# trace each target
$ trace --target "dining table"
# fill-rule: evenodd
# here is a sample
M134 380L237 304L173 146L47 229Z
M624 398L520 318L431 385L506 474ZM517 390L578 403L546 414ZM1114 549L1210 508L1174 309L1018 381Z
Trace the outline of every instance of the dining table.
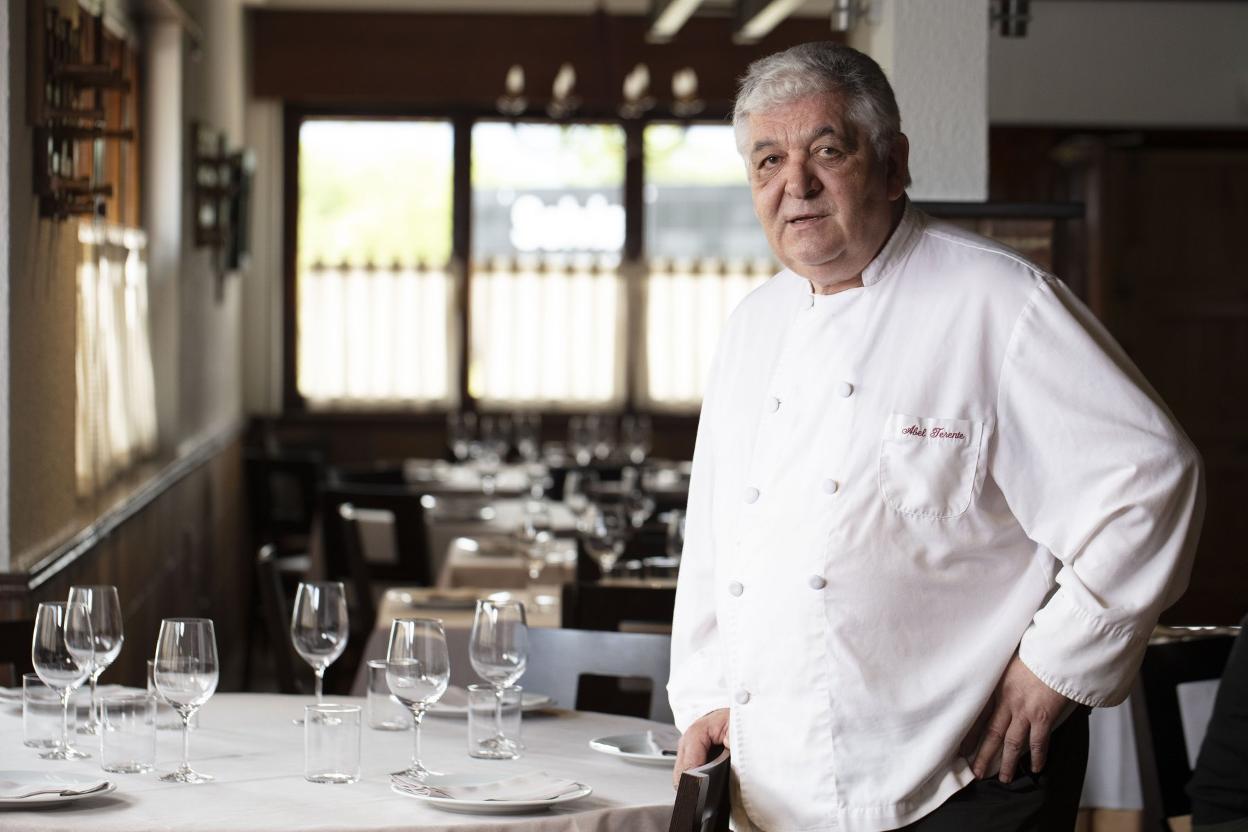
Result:
M590 786L588 796L537 811L487 815L450 813L418 798L392 791L390 773L406 767L412 751L412 730L384 731L361 727L361 775L357 783L317 784L304 779L304 729L292 724L312 697L245 693L218 693L202 708L190 741L192 767L215 777L214 782L191 785L160 782L158 774L172 770L181 758L181 732L158 731L156 771L136 774L106 773L99 768L99 747L93 737L79 737L76 743L92 757L74 761L45 761L24 745L20 707L0 706L0 780L5 769L105 778L116 785L115 791L39 808L0 806L0 828L10 832L130 832L137 830L178 830L182 832L276 832L455 829L601 832L667 830L673 801L670 766L637 763L589 748L593 738L672 729L643 719L553 708L523 715L523 754L517 760L481 760L468 757L466 719L431 713L424 720L421 735L423 761L432 769L487 782L538 772ZM331 701L363 705L363 698L341 697Z

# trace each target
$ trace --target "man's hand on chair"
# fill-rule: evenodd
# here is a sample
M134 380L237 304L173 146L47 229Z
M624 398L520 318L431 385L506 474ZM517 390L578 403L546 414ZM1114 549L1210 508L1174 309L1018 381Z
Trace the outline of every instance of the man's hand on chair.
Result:
M673 787L678 786L680 775L686 770L700 766L707 762L710 748L717 745L729 748L729 709L721 708L705 715L697 720L685 731L680 740L673 772Z

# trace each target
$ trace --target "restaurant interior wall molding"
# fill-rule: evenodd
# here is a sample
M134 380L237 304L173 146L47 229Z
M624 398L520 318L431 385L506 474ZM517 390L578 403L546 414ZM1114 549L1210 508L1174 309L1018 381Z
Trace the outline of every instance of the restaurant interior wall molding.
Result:
M1082 2L1036 2L1031 5L1032 17L1026 38L991 38L989 53L989 114L993 124L1071 125L1145 127L1244 127L1248 122L1248 3L1211 0L1086 0Z

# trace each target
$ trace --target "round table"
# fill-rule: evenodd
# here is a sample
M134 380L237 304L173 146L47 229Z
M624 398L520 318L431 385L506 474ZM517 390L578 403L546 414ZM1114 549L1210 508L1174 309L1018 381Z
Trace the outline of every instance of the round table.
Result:
M67 832L133 832L139 830L295 832L305 830L383 830L523 828L527 830L625 830L639 832L667 830L674 796L670 769L633 764L590 750L587 741L598 736L641 731L659 726L643 719L570 711L525 715L522 732L526 753L516 761L484 761L466 756L466 723L461 719L426 717L422 731L423 759L432 768L444 772L481 774L487 780L536 771L585 783L594 788L590 797L541 812L511 815L471 815L448 813L391 791L388 772L405 767L411 752L412 732L384 732L362 727L361 780L344 786L313 784L303 780L303 729L291 724L311 698L265 694L218 694L200 711L200 727L191 736L191 766L218 779L213 783L193 786L161 783L156 775L172 769L180 759L181 739L179 731L159 731L157 773L112 775L101 771L93 738L80 737L75 744L92 753L92 759L68 762L39 760L34 750L23 747L20 708L0 707L0 769L57 770L111 779L118 789L111 794L50 808L0 811L0 828L13 832L60 830ZM362 699L332 699L363 704Z

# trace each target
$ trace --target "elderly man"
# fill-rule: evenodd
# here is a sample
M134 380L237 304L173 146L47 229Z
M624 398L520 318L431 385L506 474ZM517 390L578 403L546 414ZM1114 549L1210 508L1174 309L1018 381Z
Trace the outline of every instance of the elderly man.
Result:
M784 270L750 295L730 317L712 368L700 420L673 634L670 699L683 736L676 771L701 764L712 744L730 745L735 778L734 819L741 830L1070 829L1074 822L1087 751L1086 708L1122 702L1159 614L1184 588L1204 503L1198 455L1136 368L1063 283L999 244L930 219L906 201L908 146L892 91L879 66L860 52L834 44L805 44L754 63L742 83L733 118L759 219Z

